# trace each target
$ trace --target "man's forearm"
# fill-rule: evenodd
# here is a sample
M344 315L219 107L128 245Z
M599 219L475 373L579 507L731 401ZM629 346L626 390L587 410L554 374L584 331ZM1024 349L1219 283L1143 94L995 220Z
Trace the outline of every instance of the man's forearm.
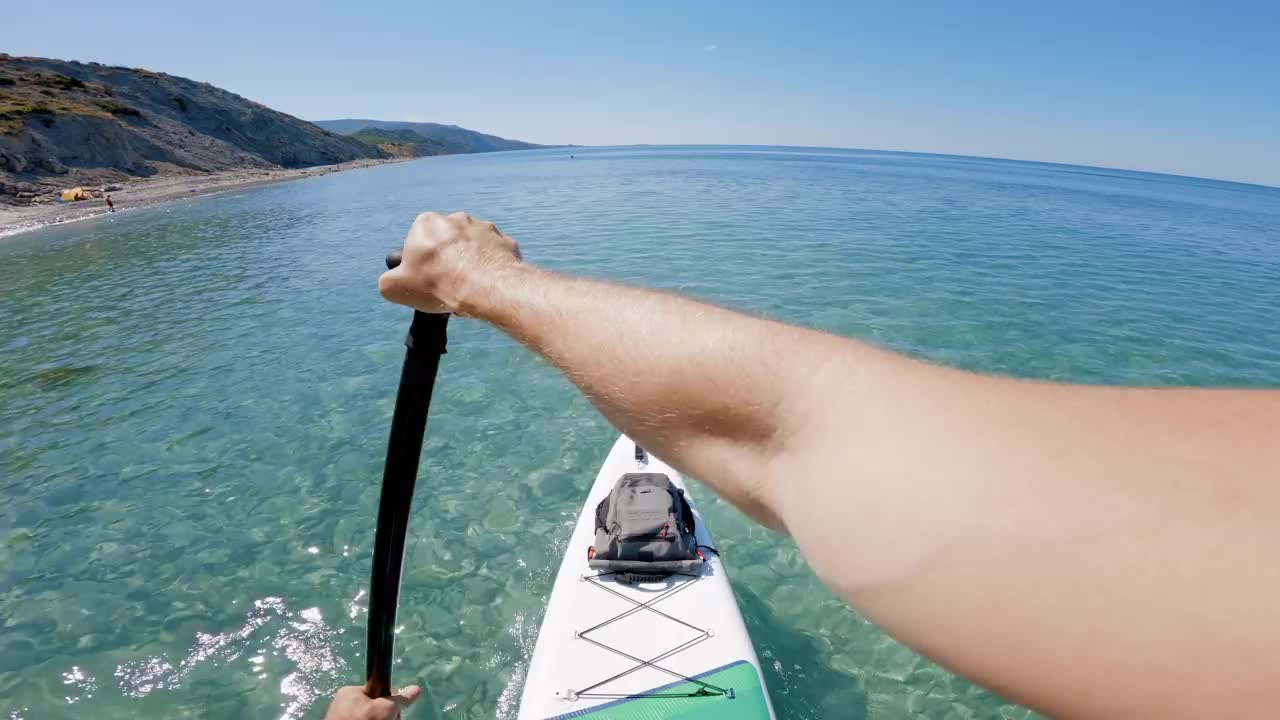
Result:
M559 275L520 264L474 288L462 302L461 312L492 323L556 365L619 428L679 469L697 477L756 520L783 530L775 492L768 484L766 470L802 421L805 399L813 392L811 373L796 370L795 355L810 353L833 338L665 293Z

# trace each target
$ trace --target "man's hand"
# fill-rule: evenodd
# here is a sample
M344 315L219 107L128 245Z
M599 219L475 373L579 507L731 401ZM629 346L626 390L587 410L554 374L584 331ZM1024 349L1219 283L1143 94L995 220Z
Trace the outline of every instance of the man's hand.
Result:
M421 690L418 686L411 685L400 690L395 694L386 698L371 699L366 695L363 686L345 686L338 690L325 716L325 720L393 720L400 717L401 710L408 707L419 697Z
M379 291L387 300L431 313L450 312L464 314L469 294L494 274L519 265L520 253L515 241L499 232L493 222L479 221L462 212L445 216L427 211L417 217L405 239L400 266L384 273L379 280Z

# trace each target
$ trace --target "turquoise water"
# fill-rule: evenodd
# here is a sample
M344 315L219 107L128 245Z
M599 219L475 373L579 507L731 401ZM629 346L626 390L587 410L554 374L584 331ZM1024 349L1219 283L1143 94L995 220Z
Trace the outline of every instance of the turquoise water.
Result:
M967 158L819 150L654 147L431 158L136 211L0 240L0 715L11 718L317 718L332 688L361 680L365 592L380 471L409 312L381 302L374 287L383 257L420 209L469 209L521 240L528 259L556 268L668 288L972 369L1084 382L1274 386L1280 370L1280 190L1147 174ZM543 605L580 501L614 436L586 402L546 366L486 326L455 320L432 415L404 576L396 678L429 688L415 717L512 718ZM1025 712L937 668L877 632L817 583L793 547L702 492L697 495L724 554L781 718L1024 717Z

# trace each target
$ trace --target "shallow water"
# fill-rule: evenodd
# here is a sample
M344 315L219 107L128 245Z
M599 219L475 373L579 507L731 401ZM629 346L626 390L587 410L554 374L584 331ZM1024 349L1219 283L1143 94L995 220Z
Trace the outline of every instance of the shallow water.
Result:
M820 150L653 147L430 158L99 218L0 241L0 715L11 718L317 718L334 686L360 681L368 566L381 465L408 314L379 300L374 278L417 210L468 209L521 240L527 257L551 267L673 289L972 369L1098 383L1277 386L1280 369L1280 190L1147 174L966 158ZM429 688L417 717L511 718L550 583L579 505L614 433L562 379L511 341L474 322L455 321L434 404L404 576L396 678ZM781 718L1024 717L1024 711L937 668L880 634L818 584L792 545L752 525L702 491L701 504L725 557Z

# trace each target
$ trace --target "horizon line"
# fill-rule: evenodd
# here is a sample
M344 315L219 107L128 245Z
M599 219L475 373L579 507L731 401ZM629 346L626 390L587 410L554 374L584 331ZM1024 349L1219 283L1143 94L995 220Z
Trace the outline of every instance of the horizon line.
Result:
M1125 172L1214 182L1262 188L1268 190L1280 190L1280 184L1271 185L1261 182L1212 177L1142 169L1009 157L881 148L840 146L742 143L692 143L682 142L660 143L620 143L596 145L569 143L562 144L537 142L508 137L481 130L475 130L453 123L418 120L380 120L372 118L345 117L331 119L303 120L310 123L331 122L338 120L351 120L377 122L398 122L447 126L495 136L506 140L546 146L538 149L633 147L764 147L836 150L863 152L881 152L927 156L977 159Z
M1265 183L1131 168L1126 168L1021 158L910 150L862 147L849 147L814 145L715 143L627 143L621 144L587 145L549 145L544 148L536 148L532 151L559 149L574 147L588 149L649 147L717 147L802 149L901 154L1044 165L1140 174L1254 187L1270 191L1280 190L1280 185L1270 185ZM519 152L519 149L506 152Z

